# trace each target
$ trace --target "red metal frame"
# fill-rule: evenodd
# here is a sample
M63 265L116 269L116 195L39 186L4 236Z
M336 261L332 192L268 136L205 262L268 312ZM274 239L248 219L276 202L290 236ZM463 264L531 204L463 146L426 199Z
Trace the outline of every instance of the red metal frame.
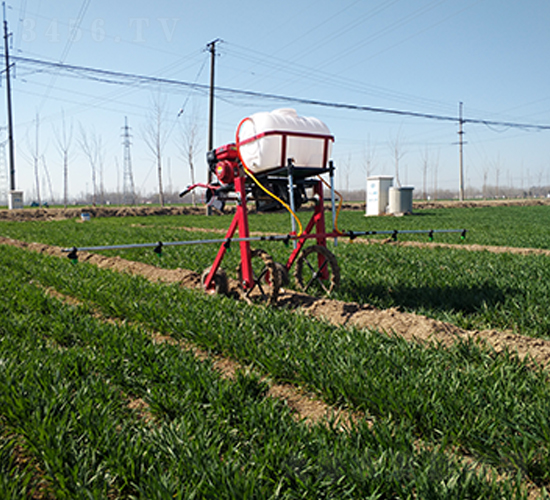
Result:
M235 191L238 196L236 213L225 236L226 242L222 243L204 283L206 291L215 291L214 277L220 266L229 245L230 240L238 229L239 238L249 238L249 231L245 182L245 177L242 172L235 179ZM321 181L317 181L313 187L317 202L314 212L303 233L297 239L297 245L291 254L286 264L286 268L290 270L307 240L315 238L318 245L326 247L327 237L334 237L337 233L326 233L324 207L323 186ZM247 291L254 287L254 279L251 261L251 249L249 241L240 241L241 267L241 277L243 290ZM318 263L322 279L329 279L329 274L325 264L325 256L318 254Z
M232 238L238 228L240 239L246 239L246 241L240 241L241 265L241 285L244 291L250 290L255 286L252 268L247 209L247 201L245 173L243 169L235 165L234 185L237 196L237 207L235 215L225 237L225 242L221 245L203 284L206 290L215 291L215 283L214 278L218 270ZM220 159L235 160L239 153L239 147L267 136L277 135L281 136L281 168L286 164L286 160L288 137L299 137L323 140L323 155L321 167L327 166L330 141L334 141L334 137L331 135L302 132L282 131L277 130L267 131L241 141L238 139L240 127L246 119L239 124L237 131L237 146L229 145L219 148L215 151L220 154ZM316 181L313 186L314 192L317 202L312 216L303 234L297 237L295 233L290 235L296 237L297 243L286 264L287 271L291 268L297 258L307 239L316 238L317 244L326 247L327 237L336 236L332 233L327 234L325 224L323 186L321 181ZM318 265L323 279L329 279L329 274L325 264L325 257L318 253Z
M249 231L245 183L245 178L242 173L235 178L235 190L238 196L237 206L235 215L227 232L225 238L228 239L232 238L238 228L239 234L239 238L249 238ZM241 284L244 290L248 290L253 287L254 283L251 261L250 241L240 241L241 265ZM228 243L223 243L220 247L213 264L204 282L204 286L207 291L215 290L214 277L228 248Z
M314 237L318 240L316 244L326 247L326 238L331 236L326 233L324 210L323 186L321 181L317 181L314 186L314 194L317 198L317 202L312 216L302 235L299 237L296 248L292 252L286 264L287 271L291 268L297 258L307 239ZM329 279L328 270L325 265L325 257L318 253L318 266L321 271L321 279ZM314 236L311 233L315 229Z

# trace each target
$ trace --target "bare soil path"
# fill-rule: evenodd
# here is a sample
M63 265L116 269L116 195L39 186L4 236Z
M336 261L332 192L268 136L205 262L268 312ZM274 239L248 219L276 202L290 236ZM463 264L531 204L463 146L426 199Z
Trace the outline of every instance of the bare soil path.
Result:
M84 212L88 213L93 217L118 217L160 215L205 215L205 206L180 205L161 206L73 206L66 208L27 208L15 210L0 209L0 220L18 221L39 220L57 220L77 218ZM531 206L550 205L550 199L546 198L531 199L470 200L461 202L455 200L417 201L413 202L413 209L430 209L463 208L502 206ZM347 210L360 210L365 211L365 202L344 203L342 209ZM231 213L231 209L229 206L224 212Z

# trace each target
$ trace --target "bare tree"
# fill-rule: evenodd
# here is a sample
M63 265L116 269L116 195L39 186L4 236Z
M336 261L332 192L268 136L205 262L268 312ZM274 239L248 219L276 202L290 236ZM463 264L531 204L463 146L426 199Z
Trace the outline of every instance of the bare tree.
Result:
M117 203L121 203L121 197L122 199L120 188L120 170L119 165L118 158L116 155L114 158L115 166L117 174L117 189L116 193Z
M438 194L438 180L439 160L439 151L438 153L433 164L434 183L433 196L434 201L437 200Z
M348 154L348 156L347 160L343 163L343 167L345 178L345 190L349 195L349 183L351 168L351 154Z
M180 125L180 130L181 140L179 144L180 153L187 162L190 172L191 184L194 185L196 181L195 178L195 156L198 148L199 132L198 120L195 110L194 110L189 117L184 117L183 125ZM192 205L196 206L196 197L195 190L191 191Z
M69 151L71 146L73 134L73 125L72 120L68 131L67 131L64 111L62 111L62 129L60 133L54 126L54 131L58 149L63 157L63 203L65 208L67 208L68 200L68 177L69 155Z
M168 183L168 193L171 194L172 194L173 190L172 175L171 166L171 157L168 157L166 163L167 163Z
M522 197L525 197L524 182L524 163L522 160L521 165L520 171L521 173L521 185Z
M35 137L34 144L32 144L29 138L29 131L27 131L26 140L27 144L27 148L33 160L33 167L35 182L35 193L37 198L37 202L39 206L42 204L41 199L40 181L39 164L40 157L39 142L39 116L37 112L35 122Z
M54 202L54 196L53 187L51 179L49 172L49 170L46 163L45 155L42 155L41 158L45 175L49 190L50 194L51 203L53 204Z
M399 163L402 158L406 153L402 150L402 141L399 133L393 137L389 141L389 146L391 150L394 161L395 169L395 177L397 186L401 188L401 184L399 174Z
M84 153L87 158L91 168L92 178L92 203L95 205L97 201L97 180L96 182L98 166L102 169L103 158L102 143L101 137L93 131L88 135L81 123L80 125L80 132L79 143Z
M143 131L143 136L146 144L154 155L157 167L159 192L159 204L164 207L164 198L162 172L162 154L168 138L168 134L166 130L166 101L157 94L152 101L152 110Z
M429 155L428 148L426 147L422 156L422 160L423 182L423 199L426 200L427 198L427 176L429 161Z
M100 185L99 187L101 203L105 205L105 196L104 173L104 165L105 153L102 138L99 134L96 138L97 139L96 144L97 163L99 167L99 173Z
M500 155L498 155L496 159L491 163L493 163L493 167L495 171L495 197L499 197L500 193L499 192L499 186L501 167L500 159Z
M376 147L371 147L370 140L370 135L367 140L367 144L363 146L363 170L367 178L372 174L372 165L376 152Z
M483 172L483 176L482 195L485 200L487 197L487 181L488 173L489 171L487 167L484 167Z

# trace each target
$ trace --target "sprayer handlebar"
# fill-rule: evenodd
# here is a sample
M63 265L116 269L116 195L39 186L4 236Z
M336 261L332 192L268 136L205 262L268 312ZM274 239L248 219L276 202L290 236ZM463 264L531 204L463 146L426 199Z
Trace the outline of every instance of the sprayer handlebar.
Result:
M184 196L192 191L197 188L202 188L206 189L211 192L213 192L217 191L220 187L219 185L213 185L201 183L197 183L192 185L187 186L187 188L179 194L179 198Z
M189 185L186 189L179 194L179 197L183 197L188 194L188 193L192 191L192 189Z

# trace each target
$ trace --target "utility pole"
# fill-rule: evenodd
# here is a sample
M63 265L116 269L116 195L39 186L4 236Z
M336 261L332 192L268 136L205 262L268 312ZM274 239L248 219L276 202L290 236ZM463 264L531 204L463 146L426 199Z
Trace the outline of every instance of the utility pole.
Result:
M10 68L8 40L9 36L8 31L8 27L6 17L6 6L4 1L3 4L4 35L4 49L5 63L6 81L7 101L8 123L8 141L9 153L10 175L10 190L13 191L16 189L15 182L15 168L14 155L13 132L12 114L11 93Z
M459 157L459 201L464 201L464 182L463 159L463 155L464 135L463 126L464 122L463 115L463 103L459 102Z
M123 204L135 204L136 199L132 169L130 149L131 142L130 129L128 125L127 117L125 117L125 123L123 130L124 161L123 168Z
M210 54L210 81L209 104L209 119L208 142L208 151L211 151L213 149L214 117L214 96L215 74L215 67L216 45L221 40L218 38L207 44ZM208 168L208 183L210 183L212 174Z
M214 118L214 93L215 71L216 43L220 42L219 37L206 45L210 53L210 82L209 105L209 118L208 141L208 151L213 150ZM212 181L212 173L208 164L207 165L207 182L209 185ZM206 215L212 215L211 207L207 204L206 211Z

